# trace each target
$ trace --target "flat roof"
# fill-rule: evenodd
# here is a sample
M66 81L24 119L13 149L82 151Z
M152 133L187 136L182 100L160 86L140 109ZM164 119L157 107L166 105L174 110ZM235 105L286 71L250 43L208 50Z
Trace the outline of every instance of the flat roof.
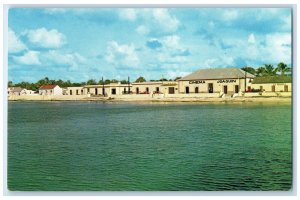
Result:
M190 80L202 80L221 79L227 79L244 78L246 73L247 78L254 78L255 76L242 70L238 68L215 68L213 69L202 69L194 72L180 79L179 80L179 81Z

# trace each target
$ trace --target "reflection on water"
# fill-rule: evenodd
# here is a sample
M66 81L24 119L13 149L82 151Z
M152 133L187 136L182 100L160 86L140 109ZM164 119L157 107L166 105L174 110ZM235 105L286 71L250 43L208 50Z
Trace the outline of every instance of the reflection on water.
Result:
M10 190L27 191L27 190L60 191L68 190L121 191L205 191L228 190L290 190L292 178L291 139L291 105L257 104L138 104L131 103L115 104L88 102L8 102L8 185Z

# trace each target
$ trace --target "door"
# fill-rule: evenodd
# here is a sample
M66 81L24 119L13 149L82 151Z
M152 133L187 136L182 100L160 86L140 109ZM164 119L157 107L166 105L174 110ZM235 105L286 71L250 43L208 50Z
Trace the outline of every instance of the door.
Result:
M114 88L112 88L112 95L116 95L116 89Z
M275 92L275 85L272 85L272 92Z
M136 90L136 94L139 94L139 88L137 86Z
M189 94L189 87L186 87L185 90L186 92L184 93Z
M149 89L150 88L146 87L146 93L149 94Z
M288 85L284 85L284 92L288 92Z
M98 90L99 89L95 88L95 95L98 95Z
M175 89L176 88L172 87L167 88L169 89L169 94L174 94L175 93Z
M235 93L238 93L239 91L239 86L237 85L235 85Z
M208 86L208 91L209 93L213 93L213 83L209 83Z
M224 85L223 88L224 94L227 94L227 85Z
M197 86L195 89L195 93L199 93L199 88Z

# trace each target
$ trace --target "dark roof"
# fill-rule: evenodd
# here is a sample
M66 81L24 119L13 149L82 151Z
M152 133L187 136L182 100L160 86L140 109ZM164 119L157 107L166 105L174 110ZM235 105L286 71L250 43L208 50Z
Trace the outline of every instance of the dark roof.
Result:
M254 78L255 76L242 70L238 68L216 68L214 69L202 69L192 73L178 80L181 80L179 81L186 80L200 80L219 79L240 78L244 78L246 73L247 78Z
M11 92L21 92L23 89L24 88L18 87L12 87L11 90Z
M290 76L266 76L262 77L255 77L253 80L252 84L256 84L271 83L291 83L292 81L292 77Z
M38 89L53 89L58 85L43 85Z

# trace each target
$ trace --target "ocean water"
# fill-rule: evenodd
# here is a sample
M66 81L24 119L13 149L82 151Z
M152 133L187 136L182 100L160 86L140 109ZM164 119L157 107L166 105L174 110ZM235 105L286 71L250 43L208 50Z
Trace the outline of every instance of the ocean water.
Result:
M292 186L292 113L291 104L261 103L159 103L138 104L134 103L72 102L8 102L8 184L9 190L16 191L225 191L229 190L238 191L283 191L290 190Z

